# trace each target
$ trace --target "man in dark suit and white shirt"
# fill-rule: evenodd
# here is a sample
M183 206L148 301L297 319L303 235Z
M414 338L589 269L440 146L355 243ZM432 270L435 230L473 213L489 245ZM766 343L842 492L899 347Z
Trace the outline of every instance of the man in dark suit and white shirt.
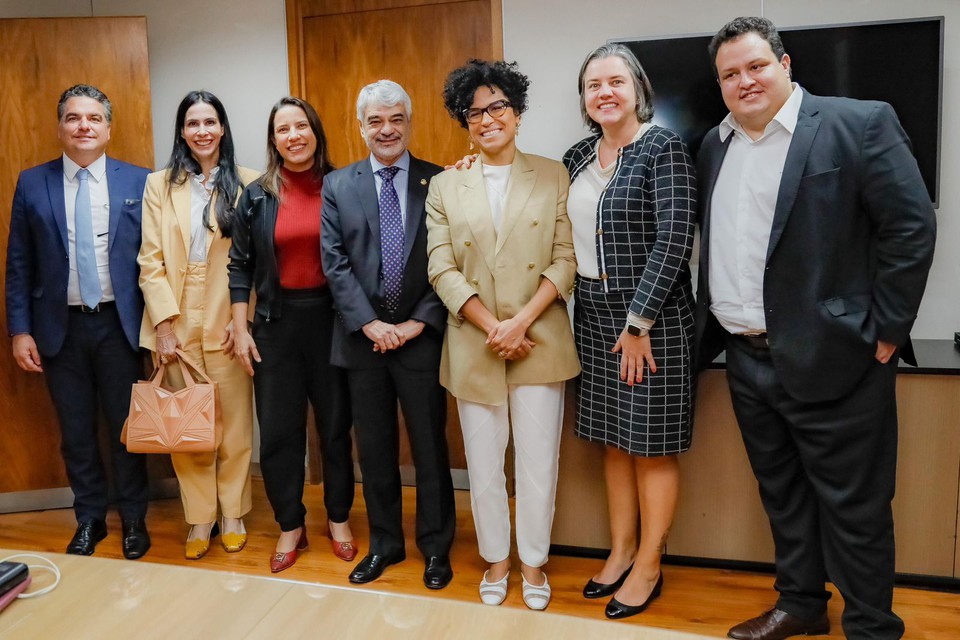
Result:
M63 92L58 104L58 138L63 150L63 157L21 172L13 200L6 269L6 314L16 363L27 372L43 372L59 418L64 462L75 498L74 505L78 526L66 553L89 556L107 533L105 521L108 503L107 481L98 448L97 419L99 405L108 424L117 503L123 527L122 551L128 559L140 558L151 547L145 523L148 491L144 456L127 452L119 437L128 411L131 387L143 374L138 344L143 305L138 280L137 256L140 245L141 200L148 170L105 156L112 115L110 100L99 89L88 85L76 85Z
M442 168L415 158L406 150L410 135L411 102L401 85L386 79L362 88L356 103L360 132L371 153L368 158L327 175L323 187L322 234L322 262L340 320L335 326L331 362L348 370L364 493L371 533L370 550L350 575L350 582L365 583L377 579L388 566L406 558L401 516L397 400L403 411L416 471L417 513L416 542L425 559L424 583L429 589L443 589L453 578L448 556L455 529L455 509L445 433L446 393L439 383L439 364L447 312L427 280L425 203L428 181Z
M935 215L905 134L889 104L813 96L791 81L790 62L772 22L761 18L738 18L719 30L709 47L729 116L706 136L698 160L701 190L701 253L697 315L698 363L705 367L724 347L734 408L775 540L778 600L774 608L729 630L732 638L762 640L828 632L826 579L833 581L845 599L842 627L849 638L900 638L904 622L892 612L895 552L891 502L895 490L897 436L895 384L898 358L914 363L909 337L935 249Z

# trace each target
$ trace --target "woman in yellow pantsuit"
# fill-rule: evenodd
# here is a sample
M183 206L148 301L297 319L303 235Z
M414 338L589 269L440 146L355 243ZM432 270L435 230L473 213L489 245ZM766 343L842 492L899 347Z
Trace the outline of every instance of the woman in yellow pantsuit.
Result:
M142 245L138 260L141 269L140 282L146 306L141 333L141 346L154 352L155 362L175 363L175 349L180 348L219 386L224 439L216 452L171 455L179 483L186 521L192 526L185 542L185 557L197 560L208 551L210 538L222 533L221 542L227 552L241 551L247 540L242 518L251 509L250 468L253 421L251 380L239 363L231 359L229 340L231 316L227 271L230 226L239 194L259 174L236 165L232 136L223 104L207 91L192 91L181 102L177 112L173 153L166 169L149 175L143 199ZM164 382L178 389L184 383L178 367L168 367ZM222 522L217 524L218 504Z

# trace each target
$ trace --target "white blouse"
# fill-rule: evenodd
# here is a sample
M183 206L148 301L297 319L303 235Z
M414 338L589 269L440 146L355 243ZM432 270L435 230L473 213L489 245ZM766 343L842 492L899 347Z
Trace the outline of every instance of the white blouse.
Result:
M207 256L208 235L211 231L203 226L203 212L210 202L216 175L220 167L215 167L211 170L209 178L204 183L203 174L191 174L190 178L191 198L191 224L190 229L191 233L189 257L188 262L206 262ZM215 215L215 211L209 211L210 219Z

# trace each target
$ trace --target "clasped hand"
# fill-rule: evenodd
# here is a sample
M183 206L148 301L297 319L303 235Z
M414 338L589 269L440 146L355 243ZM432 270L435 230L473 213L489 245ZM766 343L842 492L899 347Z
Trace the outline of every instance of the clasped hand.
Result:
M377 320L372 321L362 327L363 334L374 343L373 351L383 353L392 350L397 349L418 336L423 330L425 323L411 319L397 324L392 324Z
M489 332L485 342L491 350L501 358L507 360L518 360L527 356L536 344L526 336L526 326L514 317L497 323Z

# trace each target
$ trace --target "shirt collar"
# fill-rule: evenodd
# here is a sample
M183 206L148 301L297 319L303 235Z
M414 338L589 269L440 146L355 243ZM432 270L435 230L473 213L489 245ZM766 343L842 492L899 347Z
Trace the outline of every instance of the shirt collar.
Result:
M795 130L801 104L803 91L798 83L793 83L794 88L788 99L767 126L761 139L770 133L774 128L778 126L786 130L792 135ZM742 135L749 137L735 118L732 113L728 113L719 126L719 133L721 141L725 141L733 132L738 132Z
M215 183L215 177L219 171L220 166L216 166L211 169L207 182L204 184L204 177L202 173L198 174L191 173L192 182L198 189L198 191L204 191L209 194L213 190L213 186Z
M93 162L89 164L86 168L95 182L99 183L105 175L106 169L106 156L103 154ZM62 157L63 161L63 171L68 180L72 182L76 181L76 174L82 168L64 153Z
M403 171L409 172L410 160L410 152L405 150L402 156L395 162L391 165ZM377 160L376 157L371 154L369 157L372 169L374 173L387 166Z

